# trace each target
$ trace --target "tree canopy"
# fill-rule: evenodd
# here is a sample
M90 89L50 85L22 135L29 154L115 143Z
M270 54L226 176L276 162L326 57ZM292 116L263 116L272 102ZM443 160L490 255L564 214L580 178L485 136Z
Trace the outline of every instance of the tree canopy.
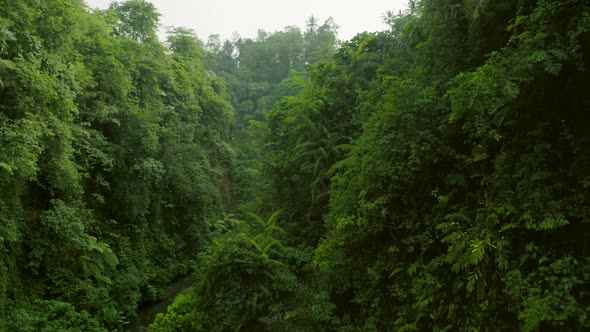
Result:
M283 30L223 40L216 34L203 43L190 28L170 28L164 43L157 38L160 13L146 0L115 2L106 10L89 10L81 0L0 0L0 331L123 331L140 307L159 301L162 287L182 275L194 273L196 282L150 325L150 331L514 331L581 331L589 329L590 231L590 137L587 133L590 78L590 4L580 0L429 0L411 1L406 12L384 12L385 32L364 32L347 41L338 41L336 21L309 17L304 27L288 26Z

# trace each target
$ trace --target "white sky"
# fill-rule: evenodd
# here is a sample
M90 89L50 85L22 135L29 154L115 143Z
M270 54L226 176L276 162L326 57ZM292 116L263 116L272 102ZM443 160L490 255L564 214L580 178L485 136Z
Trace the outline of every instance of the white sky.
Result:
M339 27L338 37L342 40L348 40L358 33L365 31L378 31L387 28L382 22L381 16L388 10L396 11L407 8L407 0L364 0L360 1L332 0L233 0L150 0L162 15L160 24L164 27L171 26L192 28L201 40L206 41L209 34L220 34L222 39L231 38L233 32L238 32L241 37L255 37L257 29L262 29L269 32L280 30L289 25L297 25L303 29L307 18L312 15L320 19L320 23L331 16ZM89 7L103 9L108 7L112 0L86 0Z

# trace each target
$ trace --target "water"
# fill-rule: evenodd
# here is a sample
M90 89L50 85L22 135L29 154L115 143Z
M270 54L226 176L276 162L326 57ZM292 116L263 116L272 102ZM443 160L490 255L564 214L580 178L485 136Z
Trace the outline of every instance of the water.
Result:
M164 298L159 302L150 306L140 308L135 318L131 320L125 330L129 332L142 332L147 331L147 326L153 322L158 313L165 313L168 307L179 293L192 286L195 280L193 275L190 275L176 280L166 288Z

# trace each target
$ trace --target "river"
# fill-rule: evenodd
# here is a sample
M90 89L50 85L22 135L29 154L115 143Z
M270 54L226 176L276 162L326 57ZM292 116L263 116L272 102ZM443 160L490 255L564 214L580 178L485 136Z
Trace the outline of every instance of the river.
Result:
M148 325L152 323L158 313L165 313L168 306L172 303L174 299L179 293L193 285L195 279L192 274L181 278L175 281L166 288L164 298L158 303L148 306L143 307L139 309L136 317L132 319L126 328L126 331L131 332L140 332L147 331Z

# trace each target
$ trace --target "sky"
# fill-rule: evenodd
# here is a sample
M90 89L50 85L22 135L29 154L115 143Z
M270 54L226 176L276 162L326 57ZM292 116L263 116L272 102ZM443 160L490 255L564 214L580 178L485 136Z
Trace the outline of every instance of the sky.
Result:
M273 0L150 0L162 15L161 20L161 37L167 26L182 27L193 29L201 40L206 41L210 34L219 34L222 39L231 38L235 31L242 37L255 37L258 29L262 29L269 32L281 30L290 25L297 25L303 29L307 18L313 15L319 19L321 23L331 16L339 27L338 36L340 40L348 40L358 33L365 31L377 31L387 29L382 22L382 15L389 10L397 12L406 8L407 0L364 0L360 1L332 0L293 0L287 1ZM85 0L90 8L106 8L113 0Z

